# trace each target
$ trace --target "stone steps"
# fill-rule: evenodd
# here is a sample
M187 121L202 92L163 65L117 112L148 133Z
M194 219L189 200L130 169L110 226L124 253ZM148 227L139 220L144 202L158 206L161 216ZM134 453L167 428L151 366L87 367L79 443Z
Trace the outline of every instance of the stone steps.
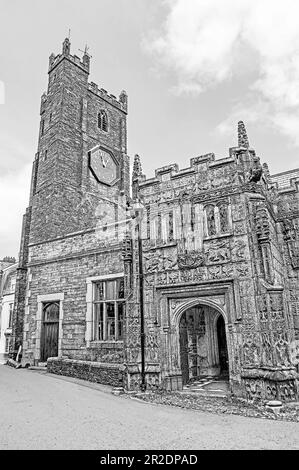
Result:
M206 396L225 397L229 395L229 384L228 380L218 378L206 377L207 378L202 378L192 382L184 386L181 393L185 394L200 395Z
M46 371L47 369L47 362L39 362L38 365L34 366L29 366L28 369L33 370L41 370Z
M209 397L222 398L226 398L228 395L228 393L222 392L212 391L198 390L194 390L186 389L188 390L183 390L179 392L179 393L183 395L202 396Z

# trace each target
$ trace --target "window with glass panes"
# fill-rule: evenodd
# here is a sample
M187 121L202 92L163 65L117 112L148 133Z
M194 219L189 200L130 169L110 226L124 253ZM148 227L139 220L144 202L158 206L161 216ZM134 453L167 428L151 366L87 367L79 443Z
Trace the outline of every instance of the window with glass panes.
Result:
M9 322L8 327L10 328L12 327L13 313L14 304L12 303L10 303L9 306Z
M10 349L11 341L11 336L7 335L9 336L6 336L5 341L5 352L8 353L9 353Z
M117 279L100 281L94 284L93 316L94 320L94 330L93 339L100 341L115 341L123 339L123 330L124 310L125 306L124 301L124 278L119 278Z

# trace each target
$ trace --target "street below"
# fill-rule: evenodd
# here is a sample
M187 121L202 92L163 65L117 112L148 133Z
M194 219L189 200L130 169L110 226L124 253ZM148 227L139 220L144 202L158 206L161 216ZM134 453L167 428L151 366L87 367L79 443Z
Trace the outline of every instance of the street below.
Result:
M149 449L162 450L191 449L195 450L210 449L299 449L299 423L280 421L231 415L220 415L142 402L123 395L113 396L109 387L69 378L51 375L45 372L25 369L15 369L0 364L0 449L129 449Z

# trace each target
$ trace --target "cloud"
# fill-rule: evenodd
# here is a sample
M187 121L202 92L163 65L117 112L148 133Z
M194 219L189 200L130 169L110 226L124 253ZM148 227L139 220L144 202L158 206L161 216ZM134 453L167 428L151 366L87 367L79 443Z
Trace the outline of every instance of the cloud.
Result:
M237 80L244 71L247 56L250 62L247 70L251 82L242 102L234 106L230 113L238 115L240 111L245 111L242 117L247 120L262 121L277 129L291 139L294 144L299 146L298 130L299 126L299 0L203 0L168 0L166 4L168 8L166 18L160 30L146 41L147 50L154 56L159 66L171 72L176 78L176 83L172 90L177 94L199 94L230 80ZM218 127L223 132L231 118L229 118ZM257 60L252 60L253 52Z
M4 104L5 102L5 87L3 81L0 80L0 104Z
M21 232L22 217L28 204L29 198L31 168L31 164L28 164L19 171L9 175L4 176L0 174L0 192L1 210L0 239L0 259L4 256L17 256L20 242Z
M162 29L162 34L152 38L147 43L147 47L162 64L175 71L178 79L178 88L182 92L196 89L200 92L211 86L228 78L231 74L233 56L232 52L241 31L241 24L243 0L236 2L232 0L187 0L176 0L167 2L169 6L169 12Z

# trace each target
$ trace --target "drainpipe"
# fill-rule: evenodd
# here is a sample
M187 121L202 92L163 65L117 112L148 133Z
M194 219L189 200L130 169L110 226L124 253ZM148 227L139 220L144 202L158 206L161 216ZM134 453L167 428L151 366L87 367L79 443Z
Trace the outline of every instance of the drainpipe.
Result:
M140 388L143 393L146 389L145 366L145 330L144 307L144 287L143 264L142 241L141 226L142 214L143 210L143 206L139 198L133 203L133 209L135 216L137 224L138 257L138 268L139 290L140 321L140 334L141 356L141 381Z
M144 287L143 268L142 244L141 231L141 217L138 222L138 254L139 276L139 293L140 315L140 331L141 353L141 390L143 393L146 389L145 370L145 342L144 319L144 298L143 291Z

